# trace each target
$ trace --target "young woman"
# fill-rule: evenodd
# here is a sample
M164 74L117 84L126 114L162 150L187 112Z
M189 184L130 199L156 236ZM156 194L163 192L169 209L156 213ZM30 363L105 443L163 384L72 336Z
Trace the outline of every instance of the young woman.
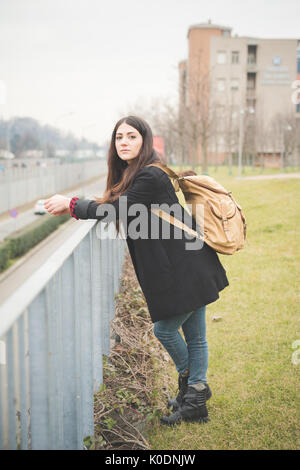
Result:
M69 213L77 219L96 219L108 221L116 221L117 230L120 230L120 222L127 227L137 219L133 210L135 204L142 204L146 209L146 218L142 219L143 236L136 236L128 229L126 240L136 274L145 298L154 327L154 333L174 361L178 374L179 393L176 398L169 401L168 406L173 408L173 413L161 419L162 424L171 425L179 423L183 420L205 422L209 420L206 402L211 397L211 391L207 383L208 351L206 335L206 305L219 299L219 292L229 284L224 270L215 251L204 242L199 248L187 249L187 244L197 239L187 235L185 231L163 220L150 210L153 204L164 204L165 211L175 204L179 206L184 224L199 232L199 228L195 221L179 203L172 183L167 175L160 167L146 166L154 162L163 164L153 148L152 132L146 121L134 116L128 116L118 121L113 131L108 156L108 172L106 190L102 198L94 200L86 200L75 197L69 198L57 194L46 200L45 207L49 213L55 216ZM103 211L99 215L99 209L104 208L103 204L114 209L114 219L111 211ZM152 231L153 226L158 227L158 232ZM179 332L181 326L185 340ZM168 228L170 237L165 237Z

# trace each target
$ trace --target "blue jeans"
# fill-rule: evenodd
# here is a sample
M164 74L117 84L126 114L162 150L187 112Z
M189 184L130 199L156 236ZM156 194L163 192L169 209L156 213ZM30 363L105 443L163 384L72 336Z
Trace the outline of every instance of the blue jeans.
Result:
M188 384L191 385L200 382L208 383L206 375L208 366L208 348L206 336L206 321L205 316L206 310L206 306L202 306L194 311L165 320L161 320L154 323L154 334L169 354L174 362L178 373L183 373L189 368L189 375ZM184 335L185 341L182 336L178 331L181 326Z

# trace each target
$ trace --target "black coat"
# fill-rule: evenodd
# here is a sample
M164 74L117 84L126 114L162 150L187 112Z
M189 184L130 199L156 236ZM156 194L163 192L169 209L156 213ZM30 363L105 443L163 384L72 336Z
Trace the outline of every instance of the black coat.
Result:
M122 206L123 196L127 196L127 205L128 211L133 204L141 203L147 206L148 226L148 237L134 239L128 232L126 240L136 274L147 303L149 312L153 322L189 312L213 302L219 298L219 292L229 285L225 270L219 260L217 253L205 243L196 250L187 250L186 245L196 240L183 231L169 224L150 212L150 204L166 204L163 210L167 212L166 207L178 202L174 188L169 178L164 171L157 167L145 167L138 171L131 187L118 199L112 203L119 219L125 227L126 222L123 216ZM96 219L103 220L106 215L97 216L96 211L99 206L97 202L91 200L77 199L74 212L79 219ZM190 227L199 230L194 219L181 207L182 212L185 216L184 223ZM150 238L153 218L156 218L156 225L159 221L159 232L158 239ZM139 213L134 216L128 214L127 228L133 220L137 220ZM163 238L163 230L167 227L170 232L169 240ZM180 234L180 239L174 237Z

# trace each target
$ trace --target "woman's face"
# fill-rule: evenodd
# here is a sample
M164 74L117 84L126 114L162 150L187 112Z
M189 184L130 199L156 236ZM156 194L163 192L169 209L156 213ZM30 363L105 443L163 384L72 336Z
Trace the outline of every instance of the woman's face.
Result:
M118 128L116 133L115 144L116 149L119 157L123 160L130 164L133 159L137 157L142 146L143 140L141 135L135 128L124 122Z

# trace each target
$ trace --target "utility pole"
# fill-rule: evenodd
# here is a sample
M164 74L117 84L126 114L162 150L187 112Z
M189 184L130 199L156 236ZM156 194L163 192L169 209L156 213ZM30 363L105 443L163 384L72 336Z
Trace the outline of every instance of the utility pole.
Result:
M238 177L241 178L242 174L242 158L243 138L243 123L244 113L244 109L240 109L239 120L239 141L238 160Z
M249 114L254 114L255 112L254 108L250 107L251 108L244 108L240 109L239 124L239 142L238 163L238 177L241 178L242 176L242 159L243 143L244 123L244 114L247 112L251 113Z

